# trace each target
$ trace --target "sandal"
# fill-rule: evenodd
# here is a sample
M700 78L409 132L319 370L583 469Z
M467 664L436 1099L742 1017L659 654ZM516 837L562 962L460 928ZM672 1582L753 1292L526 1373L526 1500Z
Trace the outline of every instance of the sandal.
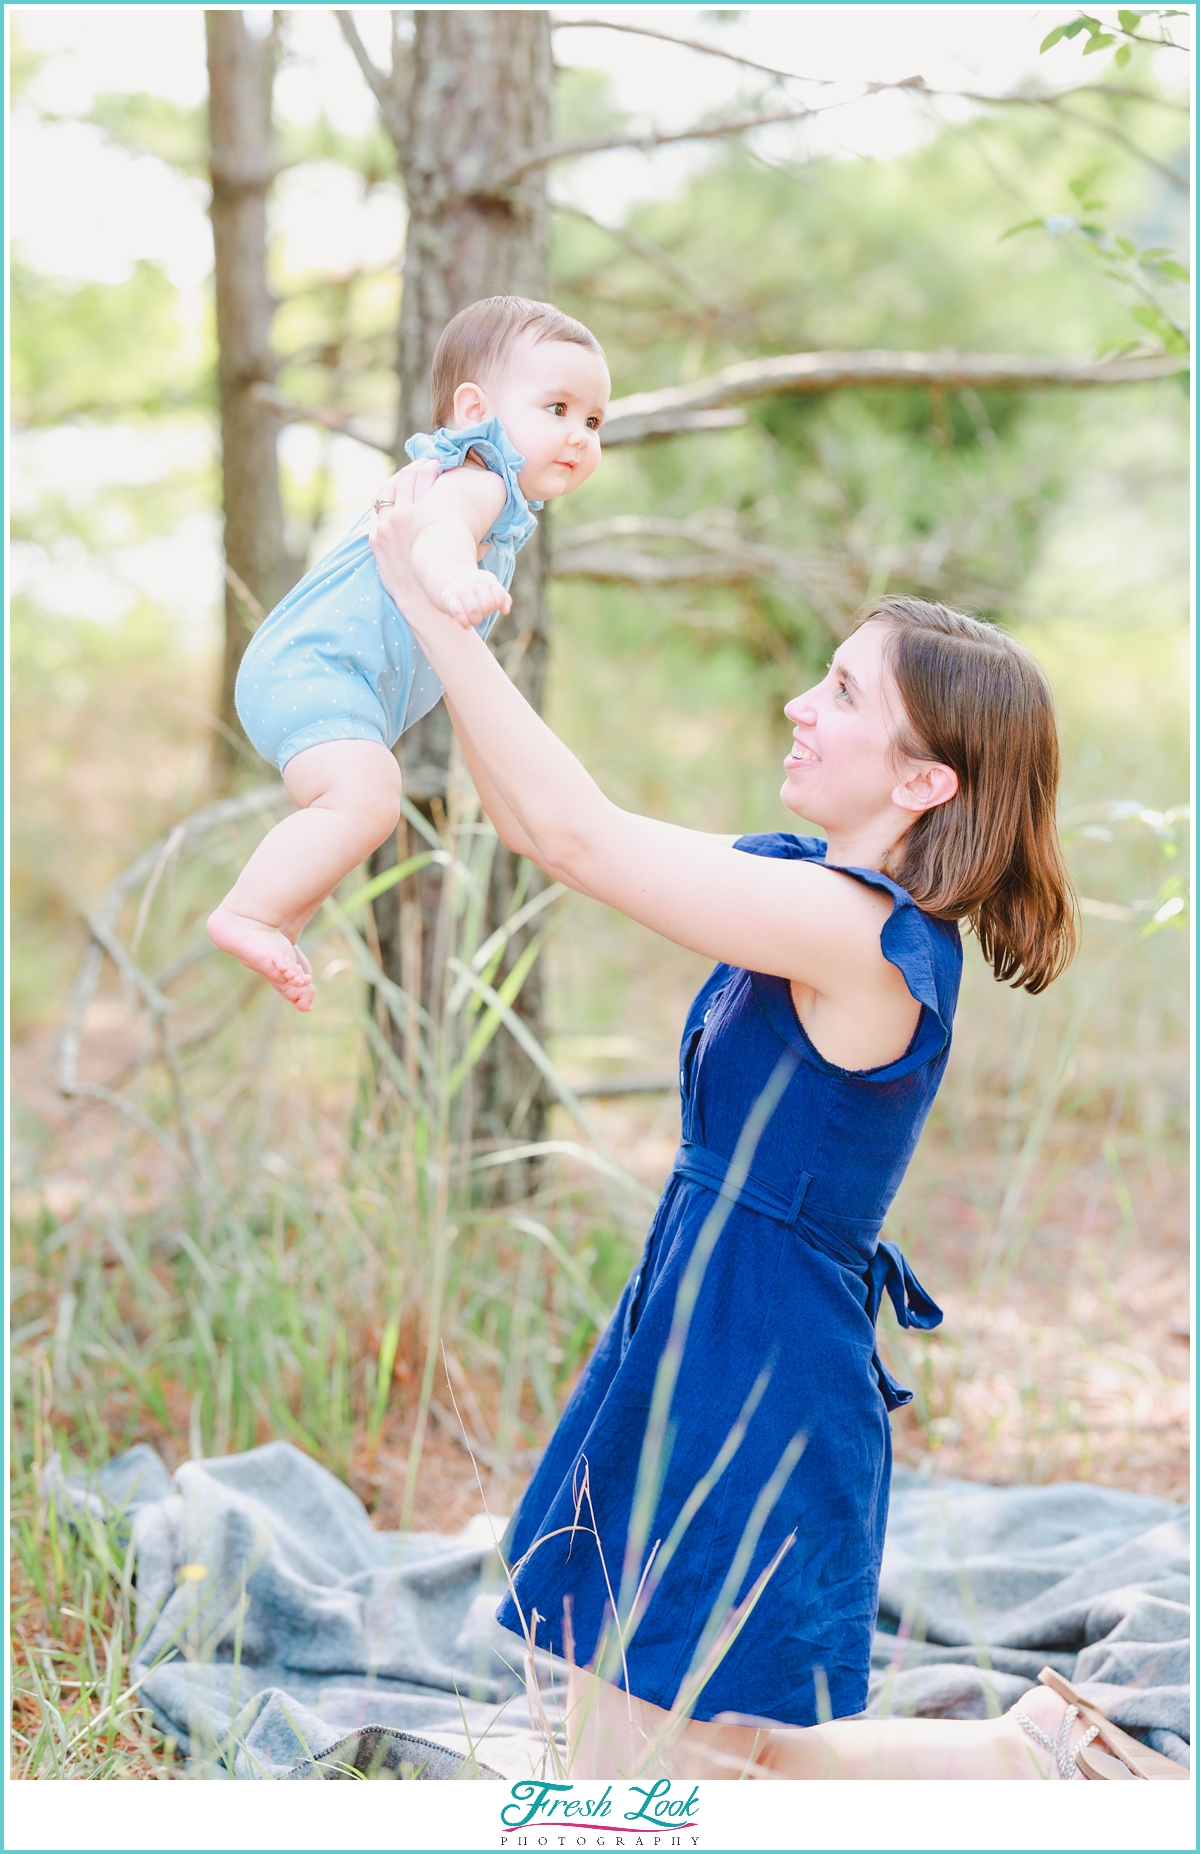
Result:
M1118 1772L1107 1767L1114 1763L1121 1765L1120 1775L1151 1780L1190 1780L1190 1771L1142 1743L1110 1721L1098 1707L1088 1702L1053 1668L1045 1667L1037 1678L1068 1703L1068 1718L1074 1713L1091 1729L1073 1753L1079 1767L1089 1779L1117 1777ZM1094 1738L1099 1738L1102 1748L1090 1749Z
M1060 1779L1064 1781L1073 1780L1078 1767L1087 1777L1093 1777L1093 1772L1086 1760L1087 1749L1099 1735L1099 1726L1091 1725L1074 1749L1068 1747L1069 1734L1076 1720L1080 1716L1078 1706L1068 1704L1056 1742L1018 1706L1013 1708L1014 1715L1024 1731L1036 1742L1055 1757ZM1103 1769L1097 1769L1095 1776L1106 1777L1111 1773ZM1124 1766L1119 1765L1121 1777L1127 1776ZM1105 1764L1117 1761L1105 1758Z

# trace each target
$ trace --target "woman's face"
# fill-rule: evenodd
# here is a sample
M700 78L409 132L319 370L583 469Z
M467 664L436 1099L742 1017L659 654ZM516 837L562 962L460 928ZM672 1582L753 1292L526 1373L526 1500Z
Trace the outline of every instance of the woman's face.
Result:
M784 762L786 775L780 798L791 811L832 833L858 832L878 822L894 822L897 836L912 820L911 813L897 809L891 796L906 775L905 764L897 759L892 740L900 717L899 698L883 655L885 626L869 622L839 645L823 681L787 704L784 712L793 724L793 746Z

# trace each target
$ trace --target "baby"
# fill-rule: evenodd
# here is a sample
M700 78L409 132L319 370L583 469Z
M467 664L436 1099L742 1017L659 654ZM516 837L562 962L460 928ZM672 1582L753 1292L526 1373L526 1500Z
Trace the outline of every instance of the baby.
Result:
M207 924L212 942L264 977L301 1011L312 1008L311 968L296 943L305 924L340 881L393 832L399 819L401 775L391 748L396 739L434 706L443 692L402 614L382 587L370 548L370 510L341 544L320 560L262 623L245 652L235 689L238 715L256 750L279 766L296 811L269 832ZM451 320L437 345L432 370L434 435L418 434L405 445L410 458L436 460L441 475L417 506L412 554L415 572L432 603L485 636L497 617L508 612L516 553L537 528L530 510L579 487L595 471L610 382L602 351L591 331L549 304L499 295L476 303Z

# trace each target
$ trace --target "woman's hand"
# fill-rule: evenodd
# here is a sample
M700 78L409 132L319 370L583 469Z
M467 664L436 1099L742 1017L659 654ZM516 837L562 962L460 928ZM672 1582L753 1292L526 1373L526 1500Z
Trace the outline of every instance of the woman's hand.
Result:
M423 623L446 623L448 618L431 603L417 578L412 565L413 517L416 503L433 488L440 474L436 463L430 459L408 464L389 480L380 492L370 533L370 543L384 587L413 627L420 628Z

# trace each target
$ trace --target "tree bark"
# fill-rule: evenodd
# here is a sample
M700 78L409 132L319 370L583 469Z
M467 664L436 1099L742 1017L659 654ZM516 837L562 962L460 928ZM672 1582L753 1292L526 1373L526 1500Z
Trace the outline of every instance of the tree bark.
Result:
M286 554L276 448L280 418L269 398L278 364L269 339L275 304L266 285L267 196L273 177L272 90L277 51L274 35L260 39L248 34L241 11L207 11L205 17L209 87L211 206L214 248L226 580L224 648L218 711L223 731L214 740L214 760L226 770L238 756L234 685L242 655L259 619L281 598L295 577Z
M543 167L498 194L492 180L528 148L545 144L550 135L552 74L549 15L538 9L417 10L412 48L394 44L391 78L370 72L351 20L342 24L380 103L382 119L395 140L407 197L408 221L399 343L400 412L395 454L402 462L404 438L431 425L431 365L434 348L446 322L467 305L491 294L510 293L546 298L549 213ZM385 968L438 1019L444 994L440 869L432 867L380 899L377 924ZM543 1137L547 1104L534 1070L510 1037L500 1032L472 1077L471 1119L475 1137L530 1142ZM542 706L547 637L545 590L547 554L545 517L518 559L511 614L493 632L494 647L519 688L537 710ZM404 736L398 748L408 797L435 821L445 803L453 735L441 704ZM489 918L493 926L506 917L521 877L521 860L498 845L490 879ZM543 992L536 963L513 1006L540 1039L544 1034ZM421 846L403 824L397 841L378 852L372 868L382 869ZM494 983L499 985L528 942L526 932L512 938ZM541 873L526 872L526 899L544 885ZM511 1188L521 1188L514 1168L499 1168Z

